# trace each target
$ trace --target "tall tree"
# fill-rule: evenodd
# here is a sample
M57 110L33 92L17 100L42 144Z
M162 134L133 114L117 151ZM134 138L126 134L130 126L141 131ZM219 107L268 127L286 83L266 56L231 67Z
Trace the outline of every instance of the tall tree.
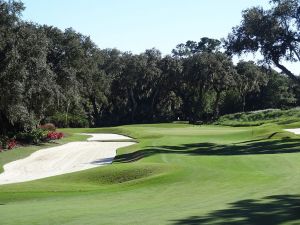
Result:
M156 107L156 114L159 119L165 119L169 121L176 119L180 116L181 117L182 98L179 95L179 91L182 80L182 72L183 68L182 64L182 60L168 55L161 59L159 63L159 67L162 73L156 88L158 92L157 96Z
M22 91L20 85L15 85L14 80L19 80L13 76L17 76L17 74L13 74L13 70L18 71L19 69L15 67L14 63L17 57L16 44L16 34L20 20L20 15L24 9L24 5L19 2L7 2L3 0L0 0L0 124L3 124L0 127L0 133L5 133L13 127L12 122L9 117L9 114L7 105L11 103L11 102L14 97L12 91L19 92L21 96Z
M183 69L183 76L182 81L180 87L180 92L179 96L183 99L183 112L185 115L187 120L192 121L196 121L204 118L206 115L211 113L211 106L212 98L209 92L211 89L210 74L205 70L207 65L206 57L206 54L199 53L185 59L184 58Z
M47 64L46 55L47 57L47 46L48 42L46 35L34 24L22 22L19 17L23 8L22 3L12 1L7 3L2 1L0 3L1 23L0 28L1 30L0 59L0 122L5 125L0 128L2 134L8 131L27 130L33 129L45 116L46 109L53 103L53 97L56 91L53 73Z
M161 54L158 50L154 49L150 49L139 55L125 54L124 57L124 68L120 77L120 81L123 83L125 91L127 94L127 101L128 101L131 120L137 122L153 120L154 116L153 115L159 91L158 87L160 82L161 76L161 71L159 67L159 63L161 59Z
M199 42L192 41L190 40L185 43L178 44L175 49L172 50L173 55L177 57L188 57L193 55L193 54L206 52L210 53L219 51L221 44L221 42L220 41L216 39L212 39L207 37L202 37Z
M257 106L255 107L258 108L286 108L296 106L296 102L297 100L293 90L295 86L297 86L295 83L284 74L281 74L271 69L269 69L264 72L267 73L267 83L261 87L258 97L255 102Z
M236 86L235 78L236 74L237 73L235 69L232 61L228 56L223 53L218 52L216 53L204 53L204 59L205 57L204 65L204 69L209 75L212 89L214 90L216 94L213 109L213 116L215 119L219 117L219 113L220 101L223 93L231 89Z
M247 62L243 61L240 61L237 65L236 67L237 71L236 81L237 85L237 88L240 94L242 101L242 110L245 111L246 101L246 95L252 92L259 92L261 87L267 83L266 73L252 61Z
M77 76L82 65L80 63L83 58L82 47L81 45L82 35L78 34L72 29L67 29L63 32L57 28L53 27L44 26L43 29L47 36L49 41L49 45L47 55L47 62L51 68L55 75L56 82L59 87L59 92L56 97L56 104L52 111L56 112L60 112L64 114L65 120L65 124L68 124L68 115L71 108L78 102L79 94L79 84L77 78Z
M93 42L88 38L84 38L82 46L83 56L80 63L81 67L77 79L80 83L80 88L81 92L80 94L83 99L83 103L86 109L88 108L86 103L90 104L92 111L93 125L98 126L102 124L103 113L104 113L108 105L108 98L111 82L111 78L109 78L105 72L101 67L103 66L103 57L101 52Z
M255 52L259 51L262 55L267 63L272 63L292 79L300 82L300 79L283 64L283 60L294 62L300 62L300 0L272 0L273 6L270 10L265 10L260 7L254 7L243 11L242 20L240 25L233 28L232 32L225 41L225 45L227 49L228 53L238 54L250 52Z

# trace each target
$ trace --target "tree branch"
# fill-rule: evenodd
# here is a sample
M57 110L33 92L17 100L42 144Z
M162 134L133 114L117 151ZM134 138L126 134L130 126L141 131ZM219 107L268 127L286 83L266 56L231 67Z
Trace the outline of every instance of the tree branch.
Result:
M300 57L299 53L294 49L296 48L292 48L293 53L294 52L300 62Z
M273 60L273 63L284 73L293 80L300 83L300 78L294 74L284 66L277 61L278 60Z

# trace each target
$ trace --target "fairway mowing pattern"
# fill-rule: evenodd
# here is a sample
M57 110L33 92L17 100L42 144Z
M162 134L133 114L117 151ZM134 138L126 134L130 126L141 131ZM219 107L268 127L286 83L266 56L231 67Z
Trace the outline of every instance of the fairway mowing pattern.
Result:
M111 166L95 168L83 171L20 184L3 185L0 189L0 203L1 225L30 224L72 225L93 224L169 224L179 225L194 224L242 225L263 224L300 224L300 140L298 136L284 131L279 127L274 125L255 127L246 127L198 126L183 124L152 124L150 125L131 125L111 128L93 129L65 129L70 135L70 139L75 140L78 136L74 133L85 132L91 132L120 133L137 139L138 144L119 149L117 157ZM2 153L0 157L6 157Z

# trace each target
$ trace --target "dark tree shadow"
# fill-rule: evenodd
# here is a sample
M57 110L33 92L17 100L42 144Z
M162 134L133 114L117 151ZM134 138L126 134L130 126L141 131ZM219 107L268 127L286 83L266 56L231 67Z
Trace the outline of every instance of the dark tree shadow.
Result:
M236 202L230 204L228 209L214 211L205 216L193 216L183 219L175 221L172 221L172 224L177 225L196 225L200 224L207 225L271 225L277 225L288 222L294 224L300 224L300 196L292 195L278 195L276 196L271 196L258 200L249 199Z
M185 144L178 146L159 146L155 147L149 146L147 148L133 152L125 154L119 155L115 158L114 162L130 162L134 161L157 154L174 154L197 155L204 155L208 156L211 155L215 156L218 155L222 156L243 155L266 154L293 153L300 152L300 139L283 138L283 139L266 139L258 141L258 140L236 143L237 144L220 145L212 143L203 143Z

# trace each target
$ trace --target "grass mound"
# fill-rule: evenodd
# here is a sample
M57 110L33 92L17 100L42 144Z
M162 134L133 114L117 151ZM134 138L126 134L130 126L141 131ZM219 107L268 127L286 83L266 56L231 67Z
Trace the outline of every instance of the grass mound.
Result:
M133 164L129 165L116 165L96 168L91 170L83 171L79 173L69 174L71 175L60 177L68 182L75 183L96 184L117 184L134 181L156 175L161 173L165 170L164 166L157 164L139 165L141 164Z
M294 119L298 116L286 116L284 111L269 110L265 112L262 111L243 116L251 118L256 115L266 124L254 127L235 127L211 125L168 124L130 125L110 128L87 129L83 132L116 132L134 137L139 143L117 150L118 155L112 165L29 182L1 186L0 191L1 225L31 224L44 225L46 220L50 225L113 224L223 224L300 224L299 203L300 191L300 140L298 136L281 129L295 124L282 125L286 119ZM30 154L24 149L10 153L0 154L0 165L21 157L18 153ZM66 129L62 131L69 134L62 142L78 140L84 136L75 134L80 133L85 129ZM265 122L271 120L277 120L276 124ZM292 114L296 109L286 111Z
M273 123L279 125L288 125L290 124L299 123L300 119L300 108L294 108L292 109L285 110L275 109L271 109L256 111L242 113L238 113L226 115L220 117L216 124L220 125L231 126L257 126L269 123Z
M144 184L147 179L152 183L152 178L161 177L161 175L168 174L172 171L170 166L154 163L139 164L133 163L124 165L116 164L109 166L99 167L74 173L66 174L58 176L37 180L31 182L19 183L11 185L5 185L1 186L0 199L7 201L12 198L18 200L26 199L26 193L31 193L33 198L48 197L56 193L70 193L94 191L105 190L108 188L112 190L120 188L120 185L125 188L129 185L133 185ZM16 193L22 193L21 195Z

